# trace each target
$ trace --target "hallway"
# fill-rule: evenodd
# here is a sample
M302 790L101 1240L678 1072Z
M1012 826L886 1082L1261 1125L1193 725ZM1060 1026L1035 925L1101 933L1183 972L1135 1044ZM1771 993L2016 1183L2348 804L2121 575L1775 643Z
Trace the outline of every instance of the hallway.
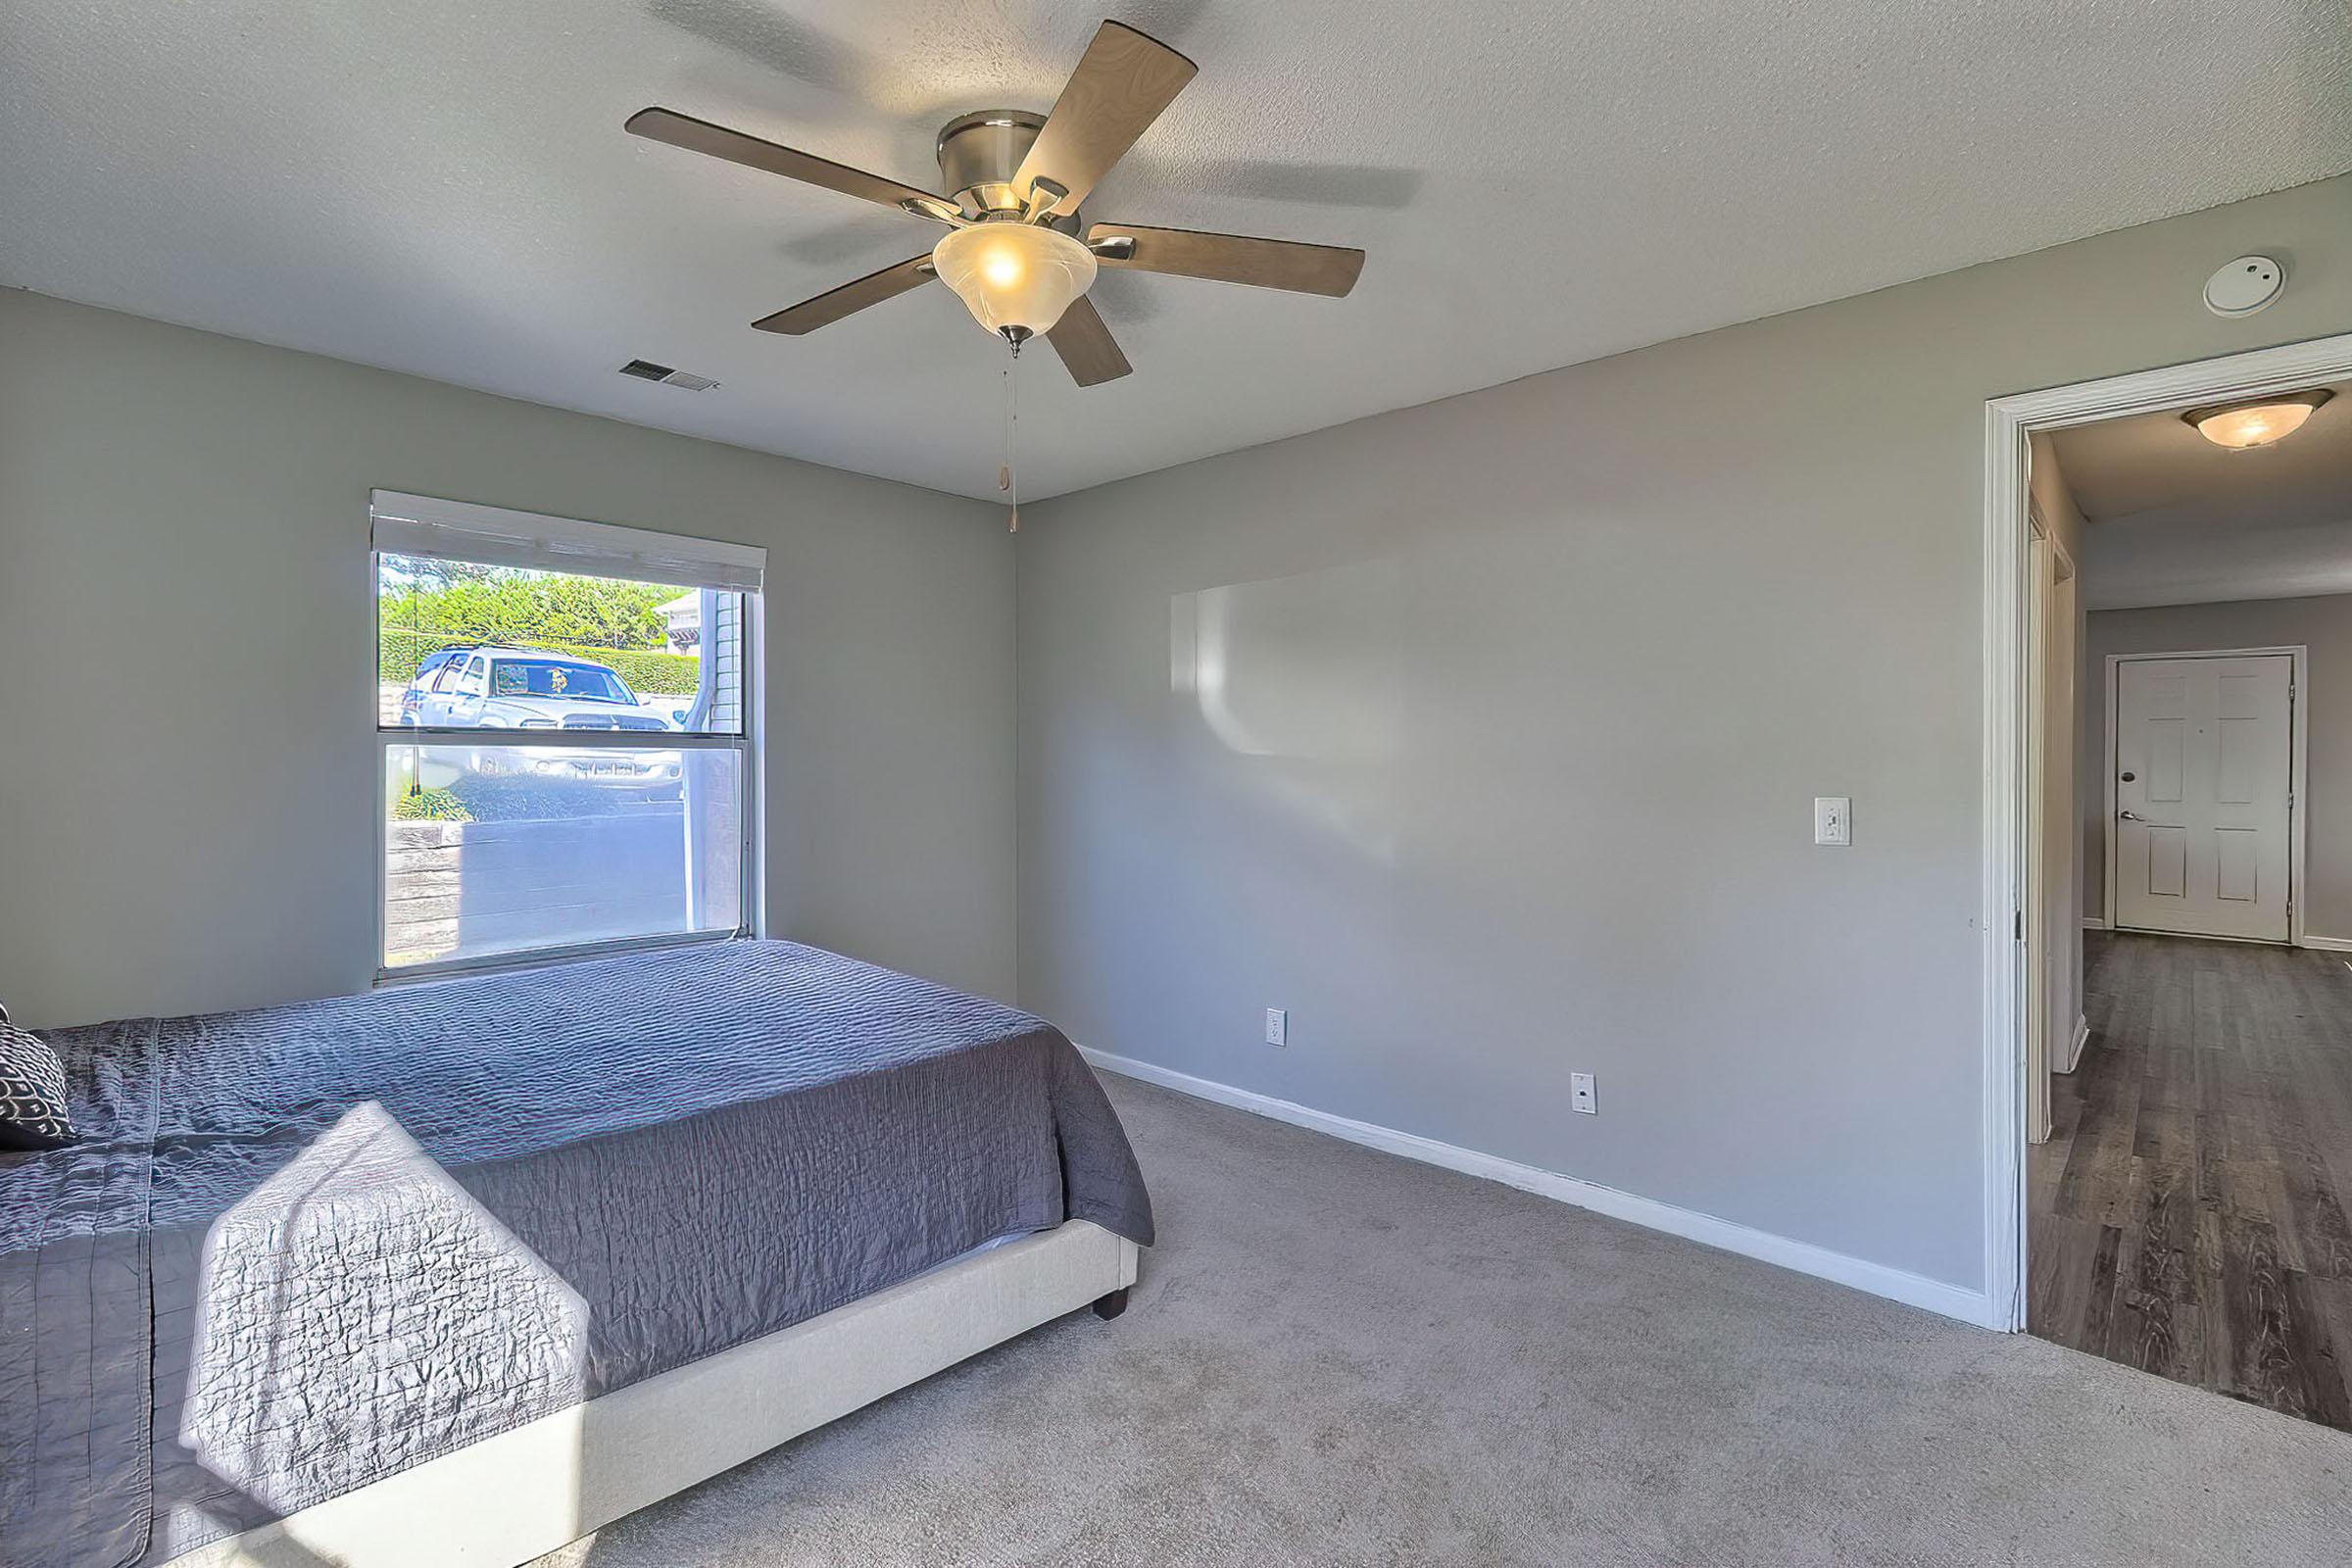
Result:
M2339 1429L2352 1430L2352 965L2333 953L2168 937L2086 933L2085 1009L2091 1036L2077 1072L2054 1079L2052 1140L2030 1151L2029 1326L2034 1335Z

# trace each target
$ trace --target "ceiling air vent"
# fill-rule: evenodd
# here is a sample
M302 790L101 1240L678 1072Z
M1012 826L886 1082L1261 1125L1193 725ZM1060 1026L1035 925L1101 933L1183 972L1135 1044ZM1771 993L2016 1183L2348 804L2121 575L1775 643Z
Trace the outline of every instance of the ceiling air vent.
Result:
M633 360L619 369L621 374L692 391L702 391L716 387L719 383L713 379L643 360Z

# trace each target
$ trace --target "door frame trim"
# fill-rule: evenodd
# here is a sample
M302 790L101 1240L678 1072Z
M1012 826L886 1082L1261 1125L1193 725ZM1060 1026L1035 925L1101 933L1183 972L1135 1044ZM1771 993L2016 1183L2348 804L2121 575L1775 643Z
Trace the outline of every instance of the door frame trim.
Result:
M2287 391L2352 378L2352 332L1993 399L1985 403L1985 459L1982 538L1982 845L1978 933L1981 946L1982 1097L1984 1271L1987 1326L2015 1331L2025 1327L2026 1241L2026 1077L2023 965L2037 958L2017 932L2025 897L2027 857L2024 748L2026 654L2025 643L2028 436L2032 433L2211 402Z
M2038 672L2027 682L2024 753L2025 781L2024 829L2029 842L2038 843L2050 827L2047 819L2049 604L2059 544L2039 506L2029 495L2027 554L2028 572L2025 634L2029 670ZM2038 856L2028 871L2029 896L2023 902L2023 932L2029 951L2044 954L2042 960L2027 964L2022 980L2025 1016L2027 1143L2045 1142L2049 1136L2049 1066L2051 1054L2048 1023L2047 891L2040 883L2047 857Z
M2140 930L2116 924L2117 731L2121 664L2161 660L2246 657L2286 657L2290 659L2290 764L2288 823L2288 947L2304 946L2305 889L2307 885L2306 782L2308 740L2305 717L2308 661L2308 645L2281 645L2236 649L2198 649L2106 655L2104 662L2104 723L2102 755L2105 764L2103 837L2104 908L2110 930ZM2249 940L2210 934L2158 932L2219 941Z
M2048 744L2051 715L2049 698L2053 614L2060 586L2076 581L2078 565L2034 497L2028 493L2028 565L2026 633L2030 671L2039 674L2027 682L2025 722L2026 832L2030 841L2039 841L2054 830L2078 831L2071 803L2066 815L2053 822L2048 813L2048 779L2056 754ZM2053 925L2049 917L2050 888L2043 882L2046 855L2027 868L2030 898L2026 899L2024 920L2029 951L2042 955L2024 974L2027 1143L2038 1144L2050 1138L2050 1077L2061 1054L2072 1064L2075 1053L2061 1046L2048 1016L2051 1004L2049 946L2064 941L2069 964L2075 961L2076 932ZM2080 748L2081 694L2070 678L2066 759L2070 780ZM2065 645L2078 666L2083 651L2072 625ZM2070 854L2069 885L2080 882L2081 870ZM2069 901L2079 906L2079 897L2070 892ZM2082 1001L2078 982L2072 1000ZM2066 1026L2070 1036L2079 1018ZM2076 623L2082 618L2077 597Z

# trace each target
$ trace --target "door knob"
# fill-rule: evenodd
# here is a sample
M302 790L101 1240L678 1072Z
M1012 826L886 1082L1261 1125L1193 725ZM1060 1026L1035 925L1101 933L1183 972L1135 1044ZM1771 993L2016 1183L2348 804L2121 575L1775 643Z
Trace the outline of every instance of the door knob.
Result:
M2145 821L2142 817L2131 810L2126 809L2119 812L2120 819L2128 821Z

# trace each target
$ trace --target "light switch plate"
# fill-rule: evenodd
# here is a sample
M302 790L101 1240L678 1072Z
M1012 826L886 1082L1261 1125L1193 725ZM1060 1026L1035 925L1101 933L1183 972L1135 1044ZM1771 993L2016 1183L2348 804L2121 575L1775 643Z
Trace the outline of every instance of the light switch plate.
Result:
M1574 1111L1587 1114L1597 1114L1594 1075L1589 1073L1571 1073L1572 1107Z
M1265 1012L1264 1040L1269 1047L1287 1047L1287 1009L1267 1008Z
M1814 800L1814 818L1815 844L1823 846L1850 846L1852 842L1851 799L1843 797L1819 797Z

